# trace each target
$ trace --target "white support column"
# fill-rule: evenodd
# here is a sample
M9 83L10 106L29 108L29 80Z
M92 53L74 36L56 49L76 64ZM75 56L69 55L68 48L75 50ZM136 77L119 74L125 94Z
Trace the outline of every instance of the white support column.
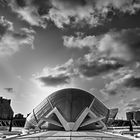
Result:
M89 110L91 108L95 100L95 97L89 107Z

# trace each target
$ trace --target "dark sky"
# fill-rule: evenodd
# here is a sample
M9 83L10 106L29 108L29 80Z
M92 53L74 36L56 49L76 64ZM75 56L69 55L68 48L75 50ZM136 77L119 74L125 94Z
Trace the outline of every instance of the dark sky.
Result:
M118 107L119 109L118 117L125 117L125 112L132 110L139 110L140 106L140 53L140 0L0 0L0 96L12 99L12 106L16 114L17 113L22 113L26 115L28 113L43 99L54 91L68 87L74 87L83 89L92 93L109 107L109 108Z

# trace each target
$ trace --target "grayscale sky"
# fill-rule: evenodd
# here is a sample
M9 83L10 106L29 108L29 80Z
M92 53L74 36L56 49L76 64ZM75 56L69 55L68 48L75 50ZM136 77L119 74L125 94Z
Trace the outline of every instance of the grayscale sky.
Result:
M119 109L118 118L125 118L125 111L140 110L140 0L0 0L0 96L7 98L12 100L12 106L15 113L21 113L25 115L31 112L34 107L50 94L55 91L63 88L72 87L83 89L93 94L110 108L118 107Z

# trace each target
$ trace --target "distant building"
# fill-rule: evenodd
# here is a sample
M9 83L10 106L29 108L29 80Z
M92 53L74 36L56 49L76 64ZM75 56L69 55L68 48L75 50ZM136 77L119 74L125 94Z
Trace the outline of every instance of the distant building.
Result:
M139 126L140 124L140 111L132 111L130 112L126 112L126 116L127 120L131 121L129 120L131 120L135 121Z
M24 127L26 119L23 114L19 113L14 115L16 116L13 118L13 120L12 125L16 127Z
M115 120L109 124L109 127L118 127L129 126L130 124L128 120L125 120L117 119Z
M10 105L11 101L12 100L5 99L2 97L0 97L0 119L8 119L6 120L10 119L9 120L13 118L13 115L14 113Z
M126 117L128 121L129 119L129 121L134 119L134 112L126 112Z
M16 113L14 118L19 119L23 119L24 117L24 115L20 113L17 114Z
M135 111L134 114L134 120L140 123L140 111Z

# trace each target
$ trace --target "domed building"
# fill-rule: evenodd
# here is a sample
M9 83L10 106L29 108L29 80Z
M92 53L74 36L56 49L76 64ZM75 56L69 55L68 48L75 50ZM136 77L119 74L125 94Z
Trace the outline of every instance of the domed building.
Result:
M63 89L55 92L53 93L42 101L37 107L33 109L32 113L27 117L24 129L42 128L46 128L49 130L61 130L70 131L85 130L106 129L106 124L111 115L112 119L117 113L118 110L114 112L114 109L110 110L100 101L94 96L91 94L83 90L79 89L71 88L66 88L68 89Z

